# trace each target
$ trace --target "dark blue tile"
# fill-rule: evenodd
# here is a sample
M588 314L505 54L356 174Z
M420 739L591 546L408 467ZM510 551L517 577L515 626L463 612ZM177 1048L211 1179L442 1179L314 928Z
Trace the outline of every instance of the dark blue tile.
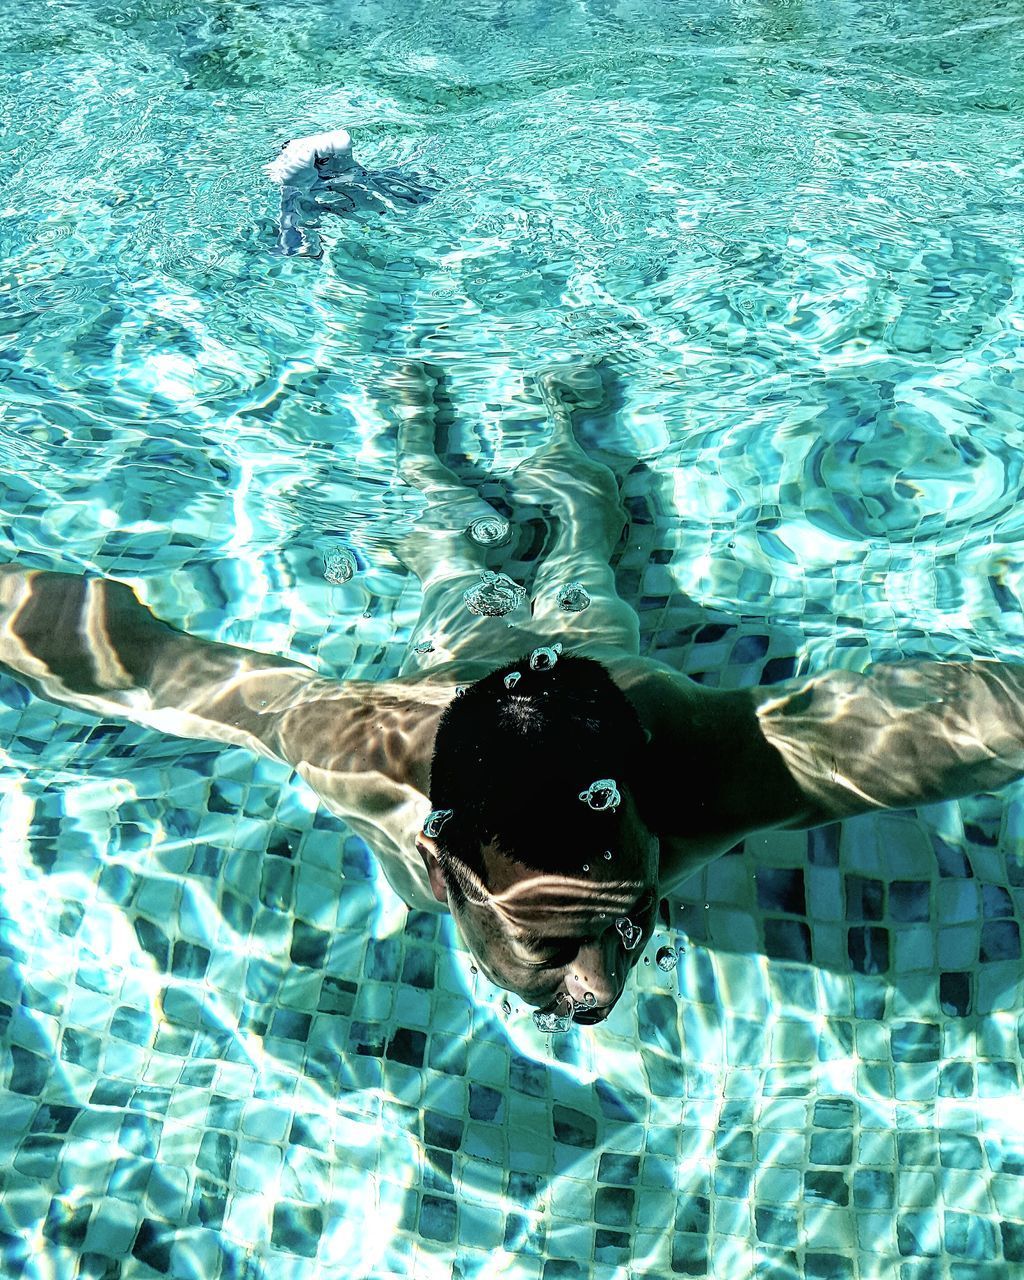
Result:
M937 1024L913 1022L896 1023L891 1030L890 1044L894 1062L930 1062L938 1060L940 1053L940 1030Z
M939 994L942 1011L948 1015L962 1017L971 1012L973 1000L972 996L973 976L970 972L944 972L940 975Z
M889 886L889 914L893 921L902 923L927 921L930 917L930 884L925 881L892 881Z
M594 1204L594 1221L604 1226L620 1228L629 1228L632 1222L635 1194L631 1189L619 1187L600 1187L595 1191Z
M640 1167L640 1157L608 1152L602 1154L599 1165L598 1178L599 1183L613 1183L628 1186L633 1185L639 1177Z
M315 1257L319 1246L319 1241L323 1228L323 1215L321 1211L310 1206L304 1206L286 1202L280 1202L274 1206L271 1243L274 1248L307 1257Z
M1019 926L1015 920L997 919L987 921L982 925L979 954L980 963L1004 960L1013 960L1021 958L1021 948Z
M800 915L806 915L806 905L803 870L799 868L759 868L755 874L758 906L763 910L780 911Z
M884 912L884 886L883 881L852 874L844 876L846 904L846 917L850 920L876 921L882 919Z
M805 963L812 961L811 935L808 925L802 921L773 917L766 917L763 922L765 952L770 958Z
M757 1239L766 1244L795 1248L799 1238L796 1212L760 1206L755 1206L755 1231Z
M582 1112L564 1106L554 1105L552 1109L552 1118L555 1141L567 1145L585 1149L592 1149L596 1146L597 1128L594 1118Z
M454 1200L437 1196L423 1195L420 1209L419 1220L419 1232L426 1238L442 1242L449 1243L455 1238L457 1227L457 1214Z
M875 926L855 926L848 929L848 954L853 968L859 973L872 975L884 973L889 967L889 935L887 929Z

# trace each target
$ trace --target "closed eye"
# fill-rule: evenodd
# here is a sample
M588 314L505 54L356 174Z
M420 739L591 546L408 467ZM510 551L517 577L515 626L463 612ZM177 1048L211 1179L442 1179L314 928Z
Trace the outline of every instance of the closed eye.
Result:
M577 953L581 942L577 940L567 940L564 944L550 947L550 940L545 940L549 945L549 949L540 953L541 958L523 965L524 968L533 969L547 969L561 967L571 962Z

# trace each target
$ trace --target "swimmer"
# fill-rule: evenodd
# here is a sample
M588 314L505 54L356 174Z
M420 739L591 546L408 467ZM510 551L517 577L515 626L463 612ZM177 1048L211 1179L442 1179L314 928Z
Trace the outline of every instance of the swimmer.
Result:
M422 608L404 665L391 681L331 680L292 660L202 639L161 622L123 582L6 565L0 568L0 662L41 697L100 716L130 720L166 733L242 746L293 766L328 807L368 842L397 893L413 909L449 912L484 975L535 1008L545 1030L602 1021L614 1008L653 931L659 902L689 876L753 832L809 828L861 813L929 804L1003 786L1024 774L1024 666L990 661L880 665L865 674L830 670L763 688L706 689L654 657L640 656L638 616L616 593L610 561L626 520L614 474L576 441L574 414L601 411L606 391L596 369L564 366L543 371L536 380L550 420L551 438L506 481L511 502L544 513L551 536L531 567L529 599L504 616L470 613L464 597L510 555L510 540L474 540L465 530L483 519L500 531L503 518L439 460L434 448L445 379L432 367L410 361L391 374L386 411L399 418L398 469L430 503L420 525L395 551L423 585ZM572 612L558 602L566 583L579 584L590 604Z

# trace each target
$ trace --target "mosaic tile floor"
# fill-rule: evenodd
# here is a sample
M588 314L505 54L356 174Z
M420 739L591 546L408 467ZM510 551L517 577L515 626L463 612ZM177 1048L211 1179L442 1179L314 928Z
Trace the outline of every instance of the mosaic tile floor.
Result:
M4 679L3 916L0 922L0 1270L3 1276L333 1278L510 1276L520 1280L664 1280L665 1276L807 1277L811 1280L1001 1280L1024 1272L1024 1135L1020 924L1024 902L1024 790L751 840L707 869L672 900L627 997L604 1026L547 1039L473 972L447 918L408 912L377 873L367 850L284 768L237 751L173 739L51 707ZM621 589L639 608L645 644L697 678L727 686L777 680L807 666L808 647L791 626L758 616L726 617L700 610L680 595L673 576L679 521L642 468L625 482L633 530L618 567ZM327 639L297 635L295 651L340 654L358 670L395 671L415 612L410 585L390 608ZM684 948L673 974L648 962L666 942Z

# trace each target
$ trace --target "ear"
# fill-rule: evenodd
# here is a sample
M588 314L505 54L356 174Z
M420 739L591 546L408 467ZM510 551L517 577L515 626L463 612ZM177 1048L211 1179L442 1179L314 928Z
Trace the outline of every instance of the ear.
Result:
M417 837L416 845L428 874L430 885L436 899L447 906L449 904L447 887L438 861L436 841L421 832Z

